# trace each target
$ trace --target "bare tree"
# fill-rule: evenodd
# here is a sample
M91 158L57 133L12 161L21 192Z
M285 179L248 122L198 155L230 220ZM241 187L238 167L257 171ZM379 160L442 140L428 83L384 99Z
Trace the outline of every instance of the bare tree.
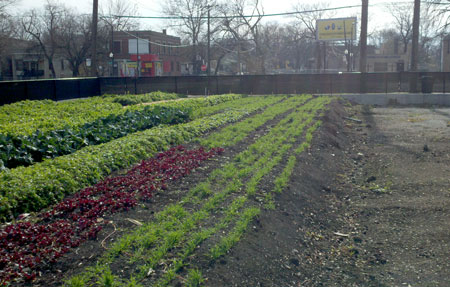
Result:
M135 19L128 17L119 17L122 16L126 16L133 15L131 16L139 15L138 11L138 7L136 4L122 0L108 0L104 5L100 7L100 18L113 29L116 31L121 31L125 30L128 31L135 30L139 29L139 22Z
M56 74L53 61L54 61L54 57L59 47L58 43L61 29L63 24L62 20L65 14L65 8L52 2L48 1L43 10L44 11L32 10L25 14L22 20L22 26L25 32L29 34L32 39L37 43L44 56L48 60L50 70L53 78L56 78Z
M444 32L443 28L445 27L443 14L434 6L436 2L430 3L424 2L420 10L419 46L418 51L420 64L434 65L432 64L434 56L432 55L436 50L436 46L439 46L440 37ZM402 43L403 47L403 53L407 53L408 47L412 40L414 3L390 3L387 7L394 20L394 26L393 30Z
M444 33L448 34L450 26L450 2L447 0L433 0L435 1L431 1L428 3L424 3L429 6L429 8L432 12L434 14L439 18L439 27L436 29L441 33L439 34L444 34Z
M327 18L332 18L335 14L334 12L324 10L330 7L329 2L317 2L310 4L305 4L300 2L296 2L292 7L294 11L298 13L294 15L295 22L299 27L307 29L306 30L305 36L311 39L315 39L316 35L316 24L317 20Z
M220 12L223 17L223 21L221 23L223 28L223 32L231 34L234 39L238 42L238 54L240 52L243 42L250 42L254 47L257 65L256 66L256 72L259 73L265 74L265 56L266 52L262 44L261 34L260 30L261 22L264 16L264 9L261 0L232 0L225 3L220 6Z
M19 1L17 0L0 0L0 15L5 14L6 14L6 12L7 8L17 3Z
M14 35L16 30L14 18L9 14L8 8L17 2L17 0L0 0L0 54L3 54L4 50L6 47L9 39Z
M326 18L330 18L334 16L334 12L324 10L329 7L329 2L318 2L311 4L304 4L299 1L292 6L293 10L297 12L294 17L296 26L304 30L303 37L310 41L314 40L316 36L316 24L317 20ZM322 66L322 54L323 54L320 43L321 42L317 41L315 50L316 54L316 69L320 70Z
M192 51L191 56L194 67L194 72L198 74L200 68L197 62L199 40L201 39L201 34L205 32L205 26L207 22L208 10L215 5L215 1L201 0L170 0L165 2L162 7L164 13L170 16L181 16L181 18L172 20L170 25L175 28L182 37L186 39L193 45L191 51Z
M79 70L85 59L89 51L91 44L91 24L92 18L88 15L80 15L72 11L66 10L61 20L61 27L57 41L57 46L69 63L73 77L77 77L79 74Z
M413 5L410 3L390 3L387 7L394 20L394 28L397 32L400 38L403 45L403 54L407 53L408 46L412 38L413 18Z
M291 23L285 27L284 41L284 45L289 48L288 52L294 60L295 65L295 69L298 71L305 69L311 69L310 62L310 55L314 53L314 45L307 36L308 32L306 29L296 28L295 24Z

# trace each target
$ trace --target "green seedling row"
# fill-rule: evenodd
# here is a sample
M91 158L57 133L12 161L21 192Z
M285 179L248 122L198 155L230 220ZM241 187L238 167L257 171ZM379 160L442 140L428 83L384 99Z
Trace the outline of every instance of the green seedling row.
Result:
M245 138L248 134L275 117L288 111L294 107L301 105L305 102L310 99L310 96L305 95L301 96L289 97L284 101L268 108L262 113L254 117L246 119L238 124L224 128L220 133L215 133L200 142L201 145L211 147L223 147L233 145Z
M255 172L252 177L248 180L246 192L248 196L255 196L258 185L261 179L271 173L274 168L282 161L283 156L287 154L292 148L294 139L299 137L303 132L305 126L311 122L314 116L323 107L322 99L320 98L310 102L306 105L301 107L281 121L274 129L249 148L252 149L262 155L257 164L254 165ZM242 215L236 224L234 231L223 237L217 245L210 249L210 258L216 259L227 252L239 239L245 230L248 223L250 222L246 215ZM306 137L319 125L315 124L307 130ZM266 197L272 193L261 190L260 193L266 193ZM280 136L281 132L285 136Z
M313 137L313 133L319 128L323 121L318 120L306 130L305 139L294 151L294 154L289 157L286 165L280 175L275 179L273 193L281 193L282 191L287 185L290 179L295 166L297 162L297 156L310 147ZM274 209L273 200L273 196L269 193L266 197L266 206ZM324 98L320 98L320 104L323 108L332 101L332 98ZM322 109L318 108L316 109L319 111Z
M196 109L193 113L193 117L196 118L207 116L220 112L228 110L233 110L245 108L250 105L254 105L263 102L269 105L273 104L284 99L284 97L263 96L255 97L243 96L243 97L235 100L222 103L212 106L204 107Z

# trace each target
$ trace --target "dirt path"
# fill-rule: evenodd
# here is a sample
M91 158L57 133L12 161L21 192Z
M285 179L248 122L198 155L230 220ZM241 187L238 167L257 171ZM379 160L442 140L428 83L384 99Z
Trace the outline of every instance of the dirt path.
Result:
M226 257L204 271L207 286L450 286L450 109L404 109L390 108L369 110L360 106L346 107L335 105L327 115L310 151L302 155L288 188L276 198L277 210L265 211L240 243ZM362 123L344 119L344 117L360 118Z

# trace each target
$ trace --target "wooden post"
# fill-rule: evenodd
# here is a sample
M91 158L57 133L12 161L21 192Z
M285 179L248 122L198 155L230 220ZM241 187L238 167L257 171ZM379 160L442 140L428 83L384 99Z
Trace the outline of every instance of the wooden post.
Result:
M97 77L97 36L98 16L98 0L94 0L93 3L93 9L92 30L92 49L91 72L91 76Z
M411 60L411 67L410 72L411 70L410 85L410 92L417 92L417 83L418 79L417 75L418 61L419 36L420 14L420 0L415 0L414 4L413 27L412 41Z
M361 74L360 83L360 93L367 93L367 79L366 75L367 69L367 33L368 27L367 29L368 21L368 0L362 0L362 12L361 21L360 44L360 70Z

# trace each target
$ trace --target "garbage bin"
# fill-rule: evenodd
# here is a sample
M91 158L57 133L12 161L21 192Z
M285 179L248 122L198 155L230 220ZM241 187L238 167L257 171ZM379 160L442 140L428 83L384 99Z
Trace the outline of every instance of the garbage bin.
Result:
M434 78L431 76L422 76L421 79L422 89L422 93L432 93L433 91Z

